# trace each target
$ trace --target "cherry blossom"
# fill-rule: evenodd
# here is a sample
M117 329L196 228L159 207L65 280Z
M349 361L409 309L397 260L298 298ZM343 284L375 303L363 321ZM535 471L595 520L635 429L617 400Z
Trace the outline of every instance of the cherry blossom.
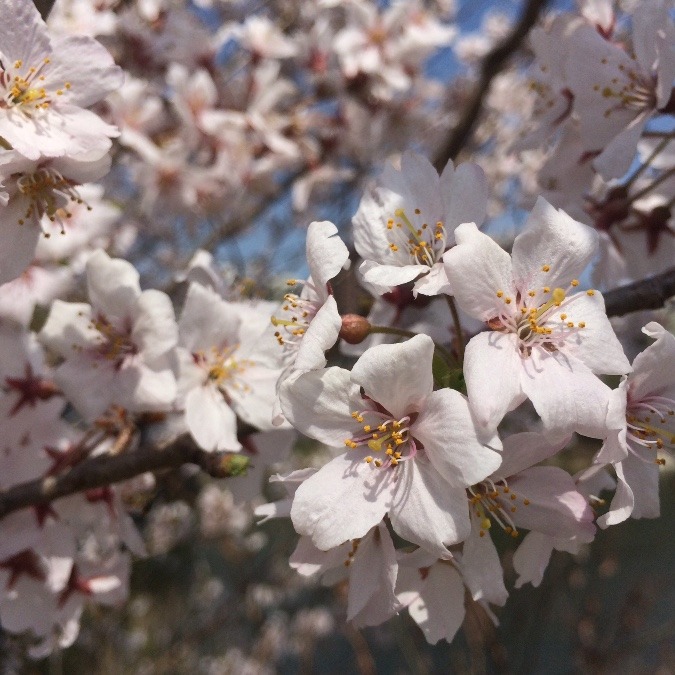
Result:
M140 291L138 272L129 263L110 258L100 249L88 259L86 269L88 293L91 304L54 301L48 320L40 334L41 340L65 360L56 370L55 378L73 404L86 420L92 420L114 404L135 411L167 409L173 402L177 393L171 353L177 342L177 327L169 297L157 290Z
M397 534L442 557L448 553L446 545L465 539L469 531L469 515L464 489L486 476L500 464L499 455L479 440L465 399L457 392L445 389L434 392L431 369L434 344L429 337L420 335L403 344L375 346L357 361L351 372L336 367L300 374L283 383L280 393L283 412L292 425L307 435L334 447L347 445L347 451L336 457L304 482L295 493L291 515L296 531L308 535L319 549L326 550L363 536L387 514ZM498 439L490 438L488 444L498 448Z
M495 429L507 411L512 410L526 398L531 400L546 426L550 428L572 428L588 435L603 437L610 390L592 373L621 374L630 371L630 366L605 314L602 295L594 290L578 292L579 277L595 254L597 237L593 230L575 221L540 198L521 233L515 239L511 256L472 224L461 225L456 232L458 245L445 256L446 271L459 305L469 314L485 322L490 330L473 337L467 346L464 370L470 402L479 423L489 430ZM497 382L493 376L495 371L502 373Z
M440 177L426 158L408 151L402 155L400 172L389 165L380 179L378 187L364 197L353 220L355 245L358 252L364 260L360 269L365 281L384 292L391 291L392 287L415 280L414 292L431 295L450 291L442 261L444 253L454 242L454 230L460 224L466 222L482 223L485 217L487 185L483 172L477 165L466 163L456 167L449 161Z

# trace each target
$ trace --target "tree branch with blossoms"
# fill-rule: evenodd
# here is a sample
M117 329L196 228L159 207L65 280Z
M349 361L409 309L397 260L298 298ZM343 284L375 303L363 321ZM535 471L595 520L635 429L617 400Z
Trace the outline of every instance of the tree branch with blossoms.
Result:
M76 465L65 472L16 485L0 493L0 519L20 509L47 504L66 496L115 484L135 477L147 472L155 472L174 469L186 464L196 465L207 474L215 478L225 478L238 476L245 472L249 461L245 455L224 452L216 453L203 451L187 438L173 443L163 449L147 446L117 455L106 455L90 458Z

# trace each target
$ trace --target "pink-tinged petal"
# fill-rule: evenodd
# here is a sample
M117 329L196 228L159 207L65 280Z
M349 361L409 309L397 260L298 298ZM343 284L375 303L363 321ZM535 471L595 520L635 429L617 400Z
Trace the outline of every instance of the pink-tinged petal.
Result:
M479 228L485 219L487 206L488 190L487 179L483 170L477 164L469 163L461 163L451 174L451 181L446 173L450 164L449 162L441 176L441 192L444 202L446 218L445 224L451 244L452 240L451 232L455 227L463 223L475 223Z
M524 360L520 378L522 390L532 402L545 427L550 430L574 430L584 435L596 438L604 438L606 434L606 419L611 390L581 362L558 352L548 352L542 349L534 349L529 357Z
M213 348L220 349L224 346L233 346L238 343L238 333L241 319L236 307L226 302L216 293L210 289L195 283L191 283L187 293L179 322L179 330L180 344L193 353L201 351L207 352Z
M381 624L395 614L401 606L394 592L397 577L398 567L394 546L386 526L380 524L362 539L349 567L350 576L347 611L347 621L353 621L356 627Z
M653 110L648 110L636 117L607 144L598 157L593 160L593 168L607 181L616 178L620 178L628 172L637 152L637 146L645 126L652 114Z
M33 66L37 67L44 58L51 56L50 42L46 26L34 4L25 2L21 0L5 0L0 9L0 36L1 54L8 67L10 63L20 60L28 67Z
M611 502L608 512L597 519L598 525L604 529L609 526L618 524L629 518L633 512L635 503L633 491L627 481L623 471L623 463L620 463L615 466L617 478L616 490Z
M463 223L454 231L457 245L444 254L443 260L447 276L458 304L466 313L482 321L486 321L496 316L499 312L504 311L505 304L496 296L501 291L505 297L511 297L515 300L516 293L513 281L511 259L508 253L501 248L492 238L480 232L474 223Z
M554 208L543 198L539 197L522 231L515 239L512 252L514 281L520 291L538 290L544 287L567 289L572 281L580 276L596 253L598 236L595 230L574 220L562 210Z
M596 528L592 525L593 513L585 498L577 490L574 481L568 473L558 467L546 466L538 466L524 470L509 480L510 491L512 503L510 515L517 527L544 533L550 536L566 538L577 536L592 538ZM529 505L523 502L528 499Z
M242 447L237 439L236 428L237 423L235 413L227 404L218 390L212 386L206 385L192 389L187 395L185 402L185 417L188 428L195 442L206 451L225 450L237 451Z
M323 299L327 295L326 284L338 274L349 258L349 252L346 246L338 235L338 229L334 224L328 221L315 221L310 224L307 232L306 251L310 275Z
M626 414L628 381L625 377L617 389L611 391L609 400L607 420L608 433L600 450L594 458L594 463L600 464L605 463L615 463L624 460L628 454L627 437L627 425Z
M631 366L615 333L606 314L604 300L600 292L596 292L591 297L585 293L576 294L561 309L567 316L566 321L572 322L578 325L581 321L585 326L565 340L564 351L579 359L593 372L599 374L614 374L619 375L627 373L631 370Z
M132 340L139 348L143 352L144 358L151 360L161 357L176 346L178 335L178 331L173 308L170 298L163 292L151 289L143 292L137 300L135 311L136 317L132 331Z
M55 39L53 43L54 55L47 74L45 86L49 89L62 89L63 93L57 100L62 99L72 104L86 108L101 100L109 93L121 87L124 81L124 72L115 64L111 55L99 42L87 36L68 36ZM67 81L69 85L68 89L64 86Z
M351 412L363 410L366 406L360 394L359 386L351 382L349 371L334 366L324 370L292 375L282 383L279 389L279 397L284 415L291 424L303 434L334 447L344 447L345 440L349 439L356 433L362 433L362 428L351 416Z
M518 352L518 339L516 335L491 331L487 331L474 336L467 345L464 363L464 372L469 400L474 415L478 425L487 432L494 432L506 413L519 405L525 398L520 384L522 365L522 360Z
M529 532L513 555L513 563L514 569L519 576L515 584L515 588L521 588L525 583L530 583L535 587L539 586L543 578L544 573L548 565L553 548L553 538L538 532Z
M646 462L631 454L630 454L621 464L625 480L631 488L634 498L634 506L631 516L635 518L657 518L660 514L659 487L660 467L656 462ZM619 474L617 465L617 476Z
M469 512L465 489L452 488L430 463L420 458L401 463L397 469L395 494L393 503L389 514L392 526L398 535L409 541L417 544L440 558L450 557L447 547L465 539L470 531Z
M480 525L481 517L474 513L473 518L474 522L471 533L463 545L460 567L464 580L470 591L473 599L477 602L481 600L501 606L506 602L508 595L503 579L503 571L497 551L488 533L480 537L481 530Z
M295 549L289 559L289 566L302 576L311 577L332 567L342 565L349 559L348 554L352 548L349 542L328 551L324 551L316 548L309 537L301 536Z
M349 540L363 537L371 528L380 523L390 507L393 484L393 478L390 471L377 469L364 461L360 455L355 457L346 453L333 459L300 485L296 491L291 510L291 517L295 529L299 534L310 536L314 544L321 550L329 550Z
M73 405L86 421L92 421L106 410L115 400L117 391L115 382L116 374L112 367L106 367L92 368L89 363L83 363L81 359L74 358L65 361L55 370L54 379L63 391L68 401Z
M301 371L317 370L326 366L325 352L336 344L342 324L342 321L338 311L334 296L329 296L326 301L314 316L301 341L294 365L294 369Z
M396 418L402 417L408 413L421 411L425 400L430 395L433 389L432 363L434 348L433 340L428 335L418 335L403 343L376 346L368 350L354 365L351 372L351 381L363 388L366 395L381 405Z
M671 390L675 398L675 358L675 336L656 322L651 322L643 328L643 332L657 340L634 358L633 372L629 379L629 387L631 399L637 401L655 393L660 393L664 390Z
M467 401L459 392L448 389L442 389L432 393L427 399L425 406L411 429L411 434L423 444L425 453L438 472L454 487L465 488L481 481L498 468L501 462L500 454L480 443L477 437L475 425Z
M502 464L493 476L493 480L499 477L507 478L516 474L555 455L565 447L571 438L571 433L553 433L523 432L510 435L503 439Z
M414 285L413 290L414 295L420 294L428 296L432 296L440 294L452 295L452 289L446 273L444 264L441 262L434 264L429 273L417 280Z
M2 222L0 229L0 284L14 280L26 269L33 259L40 235L40 229L28 218L23 224L19 224L19 219L25 219L26 202L22 200L10 200L8 206L0 209L0 215Z
M464 585L461 577L453 565L449 563L440 562L431 566L426 573L426 577L417 597L408 606L409 614L422 630L427 641L431 644L435 644L441 639L451 642L462 624L465 615L464 602ZM420 570L413 569L405 571L406 576L420 575ZM399 574L404 574L402 569Z
M377 287L381 293L389 292L393 287L407 283L430 270L426 265L409 264L398 266L387 264L381 264L366 259L361 265L359 269L365 281Z
M137 300L141 294L139 279L139 275L131 263L120 259L112 259L100 248L89 257L86 268L88 294L94 313L101 313L108 319L129 319Z

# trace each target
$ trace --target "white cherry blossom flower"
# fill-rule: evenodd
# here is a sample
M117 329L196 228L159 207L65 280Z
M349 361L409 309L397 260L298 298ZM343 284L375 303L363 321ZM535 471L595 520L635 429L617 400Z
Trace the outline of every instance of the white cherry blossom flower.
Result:
M434 345L428 336L419 335L402 344L376 346L369 350L357 361L351 372L335 367L292 376L281 386L280 397L284 415L296 429L333 447L347 446L347 451L336 457L305 481L295 493L291 514L294 526L300 534L308 535L319 549L328 550L350 540L362 537L387 514L398 535L442 557L448 554L446 546L466 538L470 529L466 488L488 476L500 463L499 455L478 439L467 401L458 392L447 389L434 391L431 367ZM498 447L498 439L492 437L488 442Z
M595 290L578 292L578 278L595 254L597 235L594 230L575 221L540 198L529 217L524 229L515 239L511 256L472 224L461 225L456 232L458 245L445 255L446 270L459 305L469 314L485 322L490 330L474 336L467 346L464 367L468 395L477 420L489 430L494 430L507 412L529 397L547 428L574 429L587 435L603 438L610 389L593 374L624 374L631 368L606 316L602 296Z
M84 109L100 100L109 92L122 84L122 70L114 64L109 53L91 37L81 36L50 39L45 25L33 3L28 0L8 0L0 6L0 136L26 157L36 160L42 155L51 157L87 153L104 154L111 146L110 138L118 132L94 113Z
M88 293L91 304L54 301L47 321L40 334L41 340L63 358L64 362L55 370L55 378L69 400L86 420L93 420L113 404L135 411L165 410L173 403L177 392L172 360L178 332L171 303L167 295L155 289L141 292L138 273L129 262L110 258L100 249L88 259L86 268Z
M353 220L355 248L364 260L360 269L366 281L384 293L396 286L415 280L414 292L431 295L450 291L448 281L442 261L445 251L454 244L454 229L462 223L470 222L481 224L485 217L487 197L487 182L483 171L476 164L464 163L455 168L450 160L440 177L427 158L412 152L407 152L402 155L400 172L392 166L387 166L376 188L365 195Z
M280 356L271 335L266 334L265 313L241 303L226 302L210 289L191 283L179 322L180 364L179 386L185 409L185 418L189 431L199 446L206 450L238 450L242 447L237 438L237 417L261 430L271 430L277 380L281 372Z
M638 355L633 362L633 370L611 394L608 421L611 430L595 460L598 464L613 463L617 476L617 489L608 513L597 519L602 528L619 523L629 518L656 518L660 515L659 494L659 466L664 463L664 458L657 456L665 450L675 451L675 336L656 322L651 322L642 329L645 334L655 339L654 343Z

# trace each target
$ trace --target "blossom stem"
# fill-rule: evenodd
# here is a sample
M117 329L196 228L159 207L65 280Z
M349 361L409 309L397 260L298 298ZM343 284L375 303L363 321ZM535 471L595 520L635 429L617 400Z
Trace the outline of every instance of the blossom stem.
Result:
M388 326L379 326L371 325L369 333L387 334L410 338L415 337L418 333ZM453 363L454 361L452 354L446 349L435 343L435 347L438 351L448 363Z
M659 176L650 184L630 197L629 203L632 203L639 199L662 183L663 182L675 174L675 167L673 167L668 170L664 172Z
M653 151L645 161L641 164L630 178L626 182L623 187L627 190L647 169L658 154L660 154L672 139L670 136L666 136L657 144Z
M448 295L444 295L452 316L455 330L458 358L461 365L463 363L465 346L464 341L464 337L460 319L454 298Z

